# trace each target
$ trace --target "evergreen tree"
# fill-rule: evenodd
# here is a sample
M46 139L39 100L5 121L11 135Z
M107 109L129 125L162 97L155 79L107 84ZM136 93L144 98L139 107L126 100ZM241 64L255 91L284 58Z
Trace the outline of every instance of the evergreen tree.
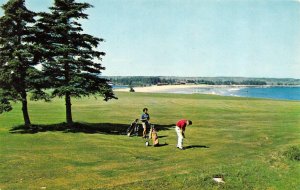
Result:
M104 41L103 39L94 37L91 35L83 33L82 25L77 21L80 19L87 19L88 15L83 11L93 6L87 3L78 3L73 0L55 0L53 7L50 7L50 13L40 13L40 18L37 25L40 31L38 37L41 41L44 52L43 54L47 60L43 64L43 70L46 76L49 77L53 91L52 96L65 97L66 113L66 121L70 127L73 123L71 107L71 97L79 97L99 94L103 96L106 101L113 98L116 98L113 93L111 86L107 84L108 80L100 77L101 71L105 69L100 62L105 53L97 50L99 43Z
M42 90L43 87L41 79L41 72L36 69L35 67L38 63L39 58L38 49L35 42L35 30L34 26L35 20L34 18L36 14L25 7L25 0L10 0L5 4L3 5L4 15L0 19L0 113L11 110L12 108L10 102L13 101L22 101L22 111L25 125L30 127L31 123L27 106L27 95L30 91L34 94L33 98L37 98L45 95Z

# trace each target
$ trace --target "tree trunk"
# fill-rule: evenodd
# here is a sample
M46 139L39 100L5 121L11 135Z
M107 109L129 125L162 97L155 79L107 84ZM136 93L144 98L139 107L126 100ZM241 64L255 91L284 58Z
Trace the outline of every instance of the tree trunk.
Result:
M71 99L70 94L68 91L65 96L66 110L66 120L69 127L72 127L73 123L72 117L71 104L72 106L71 102Z
M29 128L31 124L31 123L28 111L27 102L27 95L26 91L24 91L21 93L22 101L22 109L23 115L25 126Z

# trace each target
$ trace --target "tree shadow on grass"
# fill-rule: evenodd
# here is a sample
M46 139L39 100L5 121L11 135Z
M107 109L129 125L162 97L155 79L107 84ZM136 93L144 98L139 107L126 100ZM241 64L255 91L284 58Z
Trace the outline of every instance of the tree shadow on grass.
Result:
M161 139L169 136L166 135L160 135L162 136L158 135L158 138Z
M211 148L205 145L188 145L190 146L186 146L185 149L189 149L198 148Z
M165 143L163 144L159 144L153 147L159 147L168 146L170 144Z
M23 125L19 125L14 127L10 130L10 133L21 134L33 134L41 132L48 132L50 131L55 132L76 133L98 134L124 135L126 134L127 129L129 126L129 124L106 123L74 123L72 127L71 127L66 123L59 123L57 124L31 125L31 127L29 128ZM168 130L174 126L175 125L156 125L157 129L160 130ZM142 127L143 126L139 125L139 134L143 133L142 132Z

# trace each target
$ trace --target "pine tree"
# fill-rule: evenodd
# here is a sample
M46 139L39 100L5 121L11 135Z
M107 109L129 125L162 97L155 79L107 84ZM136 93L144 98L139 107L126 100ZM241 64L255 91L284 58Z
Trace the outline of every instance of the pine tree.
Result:
M73 123L71 107L71 97L78 97L101 94L106 101L115 97L111 87L107 84L108 80L100 77L101 71L105 69L101 64L102 57L106 54L97 50L99 43L104 41L103 39L94 37L91 35L83 33L82 25L77 21L80 19L87 19L88 15L83 11L93 6L87 3L78 3L73 0L55 0L54 6L50 7L51 13L40 13L40 18L37 25L40 31L38 37L41 41L44 52L43 54L47 61L43 62L43 70L46 76L49 77L53 91L52 96L65 97L66 115L67 125L72 126Z
M29 91L36 95L33 96L34 99L43 96L45 97L45 93L42 91L43 83L41 80L41 72L35 68L39 61L38 47L36 46L35 39L35 28L34 26L36 14L25 7L25 0L10 0L2 6L5 15L0 18L0 113L11 110L12 108L10 102L13 101L22 101L22 109L25 126L29 127L31 123L28 111L27 102L27 95Z

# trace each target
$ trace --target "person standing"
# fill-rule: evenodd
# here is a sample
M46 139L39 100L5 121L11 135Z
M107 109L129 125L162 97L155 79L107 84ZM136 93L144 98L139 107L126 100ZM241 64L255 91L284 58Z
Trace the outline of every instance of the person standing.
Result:
M143 128L143 138L146 138L146 132L147 128L149 125L150 116L148 112L148 109L146 108L143 109L143 114L141 116L141 120Z
M178 149L184 150L183 145L183 138L185 138L185 130L186 126L191 125L192 125L192 121L190 120L183 119L179 120L176 124L175 130L177 134L178 140L177 144L177 148L180 148Z

